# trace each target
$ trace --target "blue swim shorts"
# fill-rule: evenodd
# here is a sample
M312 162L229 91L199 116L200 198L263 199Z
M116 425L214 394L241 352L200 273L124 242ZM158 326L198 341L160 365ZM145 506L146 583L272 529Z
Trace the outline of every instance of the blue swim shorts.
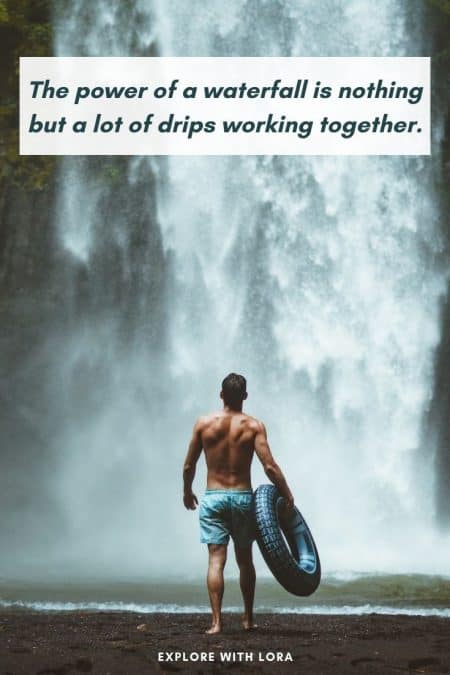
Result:
M252 490L221 489L208 489L201 500L199 512L201 543L210 544L229 544L230 535L238 548L249 548L255 538L255 527L252 507L253 495Z

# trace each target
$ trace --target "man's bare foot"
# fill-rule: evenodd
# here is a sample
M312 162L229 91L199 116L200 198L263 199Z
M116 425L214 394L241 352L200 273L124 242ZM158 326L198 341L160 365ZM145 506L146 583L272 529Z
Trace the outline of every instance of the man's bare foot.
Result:
M257 624L254 623L253 618L248 619L250 618L244 616L242 622L243 628L248 631L253 630L258 628Z
M205 631L206 634L215 634L220 633L222 628L221 625L222 624L214 624L213 622L212 627Z

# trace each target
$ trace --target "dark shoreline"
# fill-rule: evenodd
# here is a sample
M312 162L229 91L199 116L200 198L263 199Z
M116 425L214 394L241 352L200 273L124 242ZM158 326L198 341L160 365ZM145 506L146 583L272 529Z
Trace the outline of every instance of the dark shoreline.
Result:
M0 621L0 675L65 675L69 673L91 672L100 675L143 675L156 672L182 672L204 674L212 672L279 673L371 673L450 673L450 618L370 614L363 616L326 615L262 614L258 616L259 630L248 633L241 631L238 614L225 614L224 632L218 636L205 636L203 632L209 623L205 614L145 614L117 612L37 612L3 610ZM232 663L221 662L222 654L232 652ZM205 661L196 660L199 653L206 654ZM158 660L159 651L163 654L163 662ZM265 660L277 658L283 661Z

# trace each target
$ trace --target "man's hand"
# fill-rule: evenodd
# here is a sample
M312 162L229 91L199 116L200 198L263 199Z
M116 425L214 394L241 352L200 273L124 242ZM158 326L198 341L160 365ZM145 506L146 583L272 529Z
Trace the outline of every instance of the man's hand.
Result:
M288 498L284 497L281 506L281 515L287 517L291 516L294 508L294 499L292 495Z
M189 510L195 510L197 505L198 505L198 500L195 494L191 492L190 493L184 494L183 501L185 507Z
M183 500L185 507L189 510L195 510L198 503L197 497L192 493L192 486L196 469L196 465L202 450L202 440L201 436L202 424L200 418L194 426L192 438L188 450L183 469L183 489L184 495Z

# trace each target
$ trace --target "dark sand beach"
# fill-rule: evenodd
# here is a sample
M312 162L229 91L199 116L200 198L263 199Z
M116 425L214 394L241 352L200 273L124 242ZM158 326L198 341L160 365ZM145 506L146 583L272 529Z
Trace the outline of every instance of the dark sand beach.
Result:
M239 615L227 614L224 632L216 637L203 635L209 618L204 614L144 614L117 612L61 612L43 613L5 610L0 621L0 675L64 675L70 673L93 673L101 675L143 675L156 672L213 673L218 672L271 673L388 673L450 673L450 619L434 617L369 615L361 616L335 616L279 614L263 614L258 616L259 630L245 634L240 628ZM230 653L233 660L227 663L220 660ZM283 661L273 661L278 651ZM194 661L203 654L207 661Z

